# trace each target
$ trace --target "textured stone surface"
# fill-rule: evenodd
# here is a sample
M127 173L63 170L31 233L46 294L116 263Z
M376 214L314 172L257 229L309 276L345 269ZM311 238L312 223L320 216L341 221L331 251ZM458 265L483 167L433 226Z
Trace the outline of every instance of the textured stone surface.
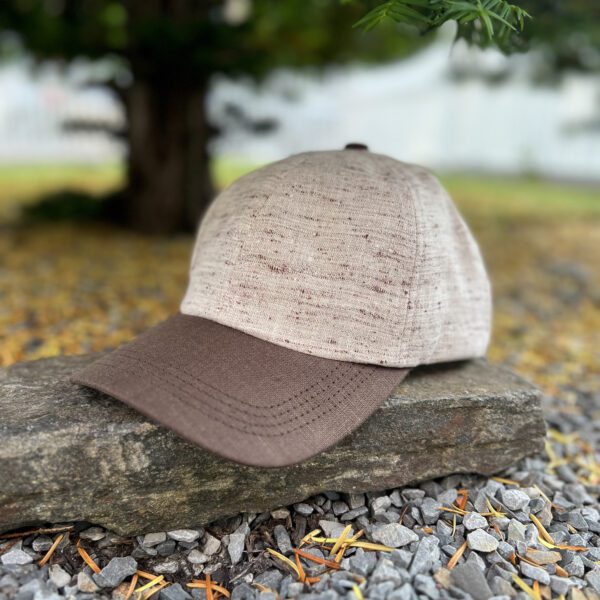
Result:
M68 382L69 374L94 360L99 355L57 358L18 364L0 373L0 530L47 522L87 520L126 535L196 526L237 511L262 511L294 503L324 489L356 493L394 487L455 472L494 473L541 447L544 430L538 390L507 370L480 361L417 369L373 416L341 444L298 466L268 470L236 465L192 445L111 398Z

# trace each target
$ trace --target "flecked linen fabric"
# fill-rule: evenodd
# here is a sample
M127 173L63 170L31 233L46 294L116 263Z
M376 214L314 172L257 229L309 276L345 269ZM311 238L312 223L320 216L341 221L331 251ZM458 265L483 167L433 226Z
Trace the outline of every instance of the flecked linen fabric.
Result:
M454 205L436 178L425 169L363 150L351 149L342 151L304 153L280 161L241 178L217 197L200 226L191 264L189 284L180 313L76 374L72 380L112 395L193 442L228 459L253 466L278 467L303 461L341 440L370 416L402 381L410 367L482 356L489 341L491 313L490 287L479 249Z
M146 332L127 345L100 359L74 377L74 381L100 390L117 398L197 444L224 457L246 464L265 467L276 467L300 462L334 444L361 424L393 391L407 375L408 370L322 359L277 346L236 330L205 319L178 314Z
M323 358L400 367L464 359L484 355L489 341L491 314L490 285L478 247L455 206L437 179L423 168L365 151L346 150L297 154L244 176L217 197L200 227L191 266L189 287L181 306L181 313L210 319L278 345Z

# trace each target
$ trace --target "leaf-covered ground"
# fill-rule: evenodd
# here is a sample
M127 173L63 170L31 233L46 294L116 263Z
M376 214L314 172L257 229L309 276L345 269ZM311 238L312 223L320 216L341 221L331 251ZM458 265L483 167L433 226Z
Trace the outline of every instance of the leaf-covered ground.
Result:
M0 169L0 365L65 353L80 353L115 347L176 311L186 284L192 237L184 236L169 239L147 238L106 224L50 223L24 224L18 220L19 209L41 195L67 186L94 192L105 191L118 183L122 175L117 167L92 168L46 168ZM600 393L600 189L532 180L452 177L444 180L475 232L486 258L494 285L495 323L490 359L508 364L540 384L548 393L559 394L565 402L563 410L576 409L569 406L570 389ZM222 185L242 169L220 163L216 172Z

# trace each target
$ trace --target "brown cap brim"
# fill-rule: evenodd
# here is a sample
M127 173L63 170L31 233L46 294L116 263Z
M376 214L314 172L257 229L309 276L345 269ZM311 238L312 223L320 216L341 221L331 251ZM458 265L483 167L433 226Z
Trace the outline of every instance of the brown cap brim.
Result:
M339 441L367 419L407 375L408 370L325 359L284 348L206 319L179 314L152 329L73 376L72 380L111 395L198 445L221 456L243 464L265 467L287 466L305 460Z

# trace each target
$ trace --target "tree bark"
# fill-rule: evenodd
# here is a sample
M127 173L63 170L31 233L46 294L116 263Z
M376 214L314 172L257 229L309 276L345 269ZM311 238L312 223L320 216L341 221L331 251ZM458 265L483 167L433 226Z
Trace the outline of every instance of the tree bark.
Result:
M127 95L127 106L129 133L128 184L126 215L129 222L135 229L152 234L169 234L181 231L192 231L214 195L207 144L210 137L210 127L207 120L205 107L206 97L206 86L170 88L142 80L135 80Z

